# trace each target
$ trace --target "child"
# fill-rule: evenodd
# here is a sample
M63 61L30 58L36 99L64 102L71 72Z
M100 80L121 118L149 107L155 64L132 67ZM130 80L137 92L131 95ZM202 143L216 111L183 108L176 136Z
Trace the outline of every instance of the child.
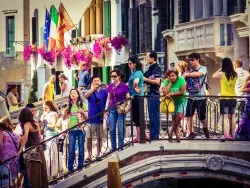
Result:
M66 133L61 135L58 142L59 152L63 153L62 154L62 169L63 173L66 173L67 171L67 165L66 161L68 150L68 142L69 144L68 138ZM68 120L67 109L67 105L63 105L62 108L62 113L59 118L57 122L57 128L58 132L62 132L68 129Z
M240 121L237 129L235 133L235 139L238 140L244 140L249 141L250 139L250 98L247 98L247 101L244 113L243 112L242 117ZM250 90L250 76L248 76L244 82L242 86L241 92L247 93L248 97L249 96Z

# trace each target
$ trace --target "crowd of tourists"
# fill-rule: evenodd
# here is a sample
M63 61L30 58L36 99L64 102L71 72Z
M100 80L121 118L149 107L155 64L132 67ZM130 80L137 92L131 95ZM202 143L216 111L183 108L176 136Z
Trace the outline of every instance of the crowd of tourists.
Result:
M172 125L167 137L171 143L175 133L175 141L180 142L180 122L185 116L187 124L186 130L186 137L191 139L195 138L193 118L196 111L203 128L206 139L210 138L206 117L208 88L207 79L208 72L206 67L200 64L201 59L199 54L195 53L189 55L189 64L185 62L180 62L177 68L171 67L167 70L165 78L162 78L162 71L157 62L157 54L154 50L146 53L146 61L150 65L147 71L143 73L142 65L137 57L133 56L128 59L128 63L131 73L127 83L122 83L123 73L118 69L114 69L109 74L113 83L106 85L99 76L91 76L88 68L83 61L79 66L80 70L79 75L74 77L78 80L78 88L71 88L68 78L63 74L59 75L61 97L68 97L68 101L59 109L53 102L54 94L54 85L56 78L53 74L45 85L42 97L43 103L43 113L38 117L35 105L29 104L20 111L19 122L15 127L8 117L2 117L0 125L0 161L5 161L14 156L21 156L7 162L13 182L10 183L15 187L22 184L26 187L31 187L41 181L57 178L59 171L68 172L74 172L74 164L77 164L77 169L82 169L85 161L92 160L93 140L95 136L97 143L96 160L101 159L104 134L108 125L112 151L123 150L124 146L124 130L126 113L131 110L125 101L132 98L132 116L136 130L135 142L140 142L140 128L144 122L144 113L139 115L133 112L144 111L144 96L147 91L148 114L150 122L148 139L153 140L159 139L160 129L160 96L163 91L164 98L174 102L174 109L172 113ZM221 63L221 68L213 74L212 78L220 80L221 87L220 96L228 96L220 100L220 115L230 123L223 128L225 139L231 140L235 139L250 140L249 124L250 118L250 100L236 99L236 96L246 96L250 91L250 74L242 68L242 60L237 60L233 63L230 58L224 58ZM17 88L13 87L8 91L7 98L10 111L16 110L19 104L17 100ZM238 102L242 115L236 127L235 111ZM68 129L68 135L63 133L57 143L51 138ZM34 171L34 165L41 176L40 180L31 177ZM35 149L30 150L30 155L22 155L23 151L35 145ZM2 176L6 171L5 166L0 166L0 172ZM87 152L86 158L84 157L85 139ZM43 145L38 145L44 140L49 140ZM88 123L80 126L78 124L85 121ZM6 178L2 185L9 183ZM107 110L103 115L95 115ZM144 92L145 84L148 88ZM61 151L62 155L58 156ZM61 162L57 161L61 158Z

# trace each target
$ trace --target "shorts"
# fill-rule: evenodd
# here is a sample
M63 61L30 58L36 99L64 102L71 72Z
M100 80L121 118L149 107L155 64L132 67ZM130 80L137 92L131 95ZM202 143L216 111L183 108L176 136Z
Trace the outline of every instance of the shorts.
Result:
M188 99L186 111L186 117L192 117L194 114L195 110L197 110L197 115L198 113L199 120L205 120L206 118L206 107L207 109L206 101L207 101L206 99L202 99L198 100Z
M102 123L100 124L87 124L86 127L86 138L94 138L96 137L100 139L103 138L104 133L103 129L103 125Z
M185 102L178 104L174 104L175 106L175 111L171 114L174 115L178 115L176 114L180 113L184 114L186 111L186 102Z
M237 103L236 99L221 99L220 102L220 114L234 114L235 112L235 110Z

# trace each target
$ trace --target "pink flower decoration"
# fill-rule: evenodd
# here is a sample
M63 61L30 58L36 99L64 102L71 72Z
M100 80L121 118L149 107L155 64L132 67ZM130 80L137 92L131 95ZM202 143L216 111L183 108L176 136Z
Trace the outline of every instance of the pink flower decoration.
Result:
M128 42L127 38L121 34L118 34L117 36L111 39L111 44L114 49L115 49L118 54L119 54L120 50L121 52L122 47L126 46Z
M33 44L34 45L27 45L24 47L23 56L25 61L28 62L31 58L31 56L35 53L37 53L37 45Z
M51 51L46 51L46 49L45 45L42 45L38 50L38 52L44 60L50 64L51 65L53 65L53 61L54 63L55 61L56 56L53 50Z
M74 54L70 46L68 44L68 46L64 48L61 52L62 56L63 54L64 59L64 63L67 68L71 68L72 64L74 64L75 60Z
M32 54L32 50L31 45L26 45L24 48L23 54L24 58L24 59L27 63L31 58Z
M110 38L108 37L103 36L103 37L98 38L95 42L93 48L93 53L94 57L96 57L98 59L102 58L104 54L105 49L107 51L111 49L109 43L110 45Z
M89 49L85 50L84 62L85 61L87 63L91 63L92 61L93 56L93 52Z

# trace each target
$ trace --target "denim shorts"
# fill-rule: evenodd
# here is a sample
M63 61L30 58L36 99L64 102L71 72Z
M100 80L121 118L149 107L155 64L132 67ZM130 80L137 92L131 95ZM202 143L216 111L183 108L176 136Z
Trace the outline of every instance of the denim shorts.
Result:
M237 103L236 99L221 99L220 102L220 114L234 114L235 112L236 105Z
M171 114L174 115L178 115L176 114L180 113L184 114L186 111L186 102L179 104L174 104L175 106L175 111Z

